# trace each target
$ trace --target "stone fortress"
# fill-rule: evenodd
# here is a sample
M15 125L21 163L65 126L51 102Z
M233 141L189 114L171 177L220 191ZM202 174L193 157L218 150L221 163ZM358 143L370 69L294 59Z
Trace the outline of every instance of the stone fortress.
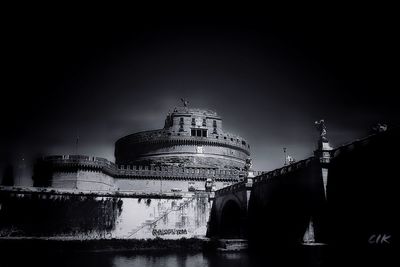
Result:
M221 118L213 111L191 108L185 104L167 115L163 129L136 133L120 138L115 145L115 163L102 158L78 155L50 156L39 159L34 170L34 187L27 188L7 186L0 187L0 238L54 238L62 240L111 239L176 239L187 238L240 239L239 246L247 244L244 239L256 246L287 244L304 244L309 245L342 243L342 236L350 237L352 249L354 244L367 241L366 237L381 234L391 235L396 227L394 217L398 195L393 184L395 175L390 167L396 165L400 127L387 131L386 125L381 125L370 135L365 138L334 149L329 144L324 120L314 122L320 134L318 147L313 156L298 162L290 161L281 168L264 173L251 170L250 145L242 138L224 131ZM385 214L394 214L383 221L371 219L371 207L376 207ZM227 243L221 246L226 249Z
M246 140L239 136L224 131L221 118L215 111L187 107L187 101L183 101L184 105L176 108L166 116L164 129L139 132L120 138L115 145L115 163L103 158L77 155L48 156L39 160L34 171L34 186L49 187L58 189L99 190L117 191L158 192L162 193L212 190L217 190L242 180L246 174L245 167L250 155L250 145Z

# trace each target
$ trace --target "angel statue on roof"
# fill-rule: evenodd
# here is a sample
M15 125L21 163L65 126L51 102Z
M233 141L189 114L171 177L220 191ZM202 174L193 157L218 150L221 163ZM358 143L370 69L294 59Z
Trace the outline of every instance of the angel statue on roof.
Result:
M184 107L187 107L189 103L189 101L183 98L181 98L182 104L183 102Z

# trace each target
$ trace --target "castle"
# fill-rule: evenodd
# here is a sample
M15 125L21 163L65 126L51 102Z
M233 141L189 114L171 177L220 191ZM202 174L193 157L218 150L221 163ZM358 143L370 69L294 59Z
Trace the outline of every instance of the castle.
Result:
M251 171L250 146L246 140L223 130L221 118L213 111L190 108L186 105L175 109L167 115L163 129L137 133L123 137L115 143L115 163L102 158L77 155L49 156L40 159L34 168L34 188L0 187L0 237L32 237L80 240L89 239L173 239L207 237L222 239L247 239L256 246L305 243L314 245L320 242L334 244L342 243L341 234L348 236L352 247L380 234L390 236L395 230L394 217L396 207L392 204L398 202L393 179L398 143L399 127L386 132L386 127L379 126L377 133L338 148L330 147L323 119L315 122L320 135L318 148L311 157L265 173ZM371 207L388 215L385 219L371 217Z
M37 162L34 172L34 186L49 187L60 189L94 190L152 192L183 192L209 190L217 190L242 180L246 173L245 167L250 155L250 144L243 138L223 130L221 117L214 111L188 107L186 100L183 107L177 107L167 115L163 129L140 132L123 137L115 142L115 163L103 158L75 155L45 156Z

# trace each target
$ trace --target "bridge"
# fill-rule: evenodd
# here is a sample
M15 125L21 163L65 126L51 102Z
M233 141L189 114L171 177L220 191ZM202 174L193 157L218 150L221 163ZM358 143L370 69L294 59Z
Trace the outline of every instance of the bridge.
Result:
M259 239L266 235L275 242L288 241L301 240L311 218L317 221L324 201L324 194L321 163L317 157L311 157L306 159L273 171L254 177L250 174L245 181L240 182L219 190L215 192L215 198L211 213L209 236L216 236L220 238L233 238L246 239L250 238Z
M394 189L395 178L398 174L394 166L398 165L396 153L399 149L399 127L373 134L363 139L332 149L327 140L319 140L319 148L312 157L254 177L251 171L245 180L216 191L211 213L207 235L212 238L223 239L248 239L250 244L269 244L273 245L284 244L298 244L306 242L313 242L337 245L343 243L344 238L347 244L364 246L369 244L371 236L386 235L392 236L396 229L395 211L397 208L394 203L399 203L399 198ZM312 240L304 240L305 236Z

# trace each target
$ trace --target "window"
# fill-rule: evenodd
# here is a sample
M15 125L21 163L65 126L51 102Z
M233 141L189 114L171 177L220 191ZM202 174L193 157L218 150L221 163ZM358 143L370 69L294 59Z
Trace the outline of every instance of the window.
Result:
M193 125L197 124L195 122L195 118L192 118L192 120L191 124Z
M202 137L207 137L207 130L205 129L191 129L191 136Z
M203 119L203 121L202 126L206 126L206 119Z
M183 127L184 123L184 119L182 116L180 119L179 126L180 124L179 132L183 132L184 131Z
M213 133L216 134L217 132L217 124L216 120L213 120Z

